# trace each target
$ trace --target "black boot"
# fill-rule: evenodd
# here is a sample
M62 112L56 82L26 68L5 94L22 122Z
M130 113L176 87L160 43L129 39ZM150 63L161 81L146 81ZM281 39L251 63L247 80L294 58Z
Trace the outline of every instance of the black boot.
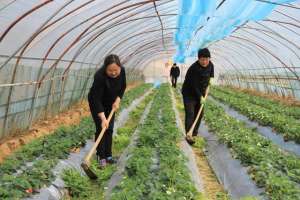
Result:
M194 138L192 136L186 135L186 137L185 138L188 144L193 145L195 142Z

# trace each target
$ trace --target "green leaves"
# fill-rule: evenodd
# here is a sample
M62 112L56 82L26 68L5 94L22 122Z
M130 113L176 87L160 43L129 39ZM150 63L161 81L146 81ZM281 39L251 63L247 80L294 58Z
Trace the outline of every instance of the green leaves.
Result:
M297 157L282 150L277 146L257 133L255 129L248 128L241 122L226 114L224 110L210 101L206 102L205 121L208 126L210 131L216 134L221 142L226 144L230 150L233 157L240 160L242 164L248 168L248 172L251 178L256 182L257 186L265 188L265 192L269 199L279 200L284 199L299 199L300 194L299 183L299 177L300 161ZM236 98L229 96L234 96L233 92L229 94L217 89L213 90L213 96L248 114L254 119L270 120L266 113L272 113L265 108L265 112L260 112L258 106L253 109L253 104L249 104L250 100L244 101L242 97ZM178 96L180 92L176 92ZM251 197L244 199L252 199Z
M75 169L66 169L68 170L64 170L63 175L62 177L65 183L70 190L70 196L80 198L86 198L92 193L92 189L89 184L89 178L86 176L82 176L79 171L78 171Z
M128 107L132 102L133 100L146 93L146 91L150 89L152 86L152 84L143 84L130 90L125 93L124 97L121 101L121 111L124 108Z
M100 170L98 169L99 164L94 160L92 160L92 168L94 172L98 175L98 179L94 182L90 180L85 176L81 176L79 173L72 169L69 169L63 172L63 177L68 188L72 196L72 199L88 199L92 200L97 199L103 199L104 192L106 183L117 169L115 165L112 166L110 165L104 169ZM114 137L113 142L113 155L117 157L121 154L124 149L129 145L131 137L134 132L138 126L141 117L145 109L145 108L152 99L152 95L148 95L129 115L129 118L123 127L118 128L116 137ZM142 86L142 90L138 88L132 89L140 92L132 92L128 94L131 90L125 94L124 99L131 100L127 102L132 102L134 98L137 98L137 95L142 91L148 88L148 86L146 87ZM140 166L132 166L132 171L136 167ZM142 166L143 163L138 163ZM86 131L83 128L82 131ZM124 104L121 105L124 106Z
M93 135L93 121L89 118L84 118L78 126L73 126L68 128L62 127L58 129L52 134L36 140L24 146L8 158L0 167L0 188L8 191L10 197L17 199L31 195L31 189L37 190L42 187L47 185L54 180L54 176L51 170L57 163L59 159L65 159L69 154L71 149L75 147L79 147L82 143ZM14 179L8 179L6 174L12 174L17 173L13 175ZM84 129L87 131L80 131ZM29 165L30 161L32 165Z
M282 177L274 175L271 174L269 178L266 181L266 193L270 195L272 199L285 199L290 200L299 199L299 186L296 186L292 183L285 177Z
M186 160L179 149L176 145L181 135L176 125L175 116L171 106L172 104L170 96L170 88L165 85L162 85L159 90L153 101L152 107L148 116L144 123L141 127L139 137L136 148L133 151L127 163L125 179L121 183L114 191L111 199L134 199L132 200L141 199L199 199L200 197L191 181L185 165L184 164Z
M0 199L18 199L29 196L32 192L32 189L36 190L50 183L55 178L51 170L57 163L59 159L66 159L70 153L71 149L83 146L88 138L92 138L95 130L93 121L89 116L81 120L80 124L68 127L61 127L54 131L53 133L41 138L35 140L25 145L4 161L0 166ZM125 93L121 109L127 106L136 98L142 94L152 86L149 84L144 84ZM131 132L133 132L133 127L131 127ZM27 165L31 162L32 166ZM7 175L9 174L15 174L13 175Z
M279 114L287 116L291 116L297 119L300 119L300 107L296 106L291 106L285 105L277 101L270 99L257 96L253 95L254 94L249 94L245 91L241 92L237 92L234 90L228 87L214 87L214 89L227 94L235 97L241 99L245 100L251 103L265 108L269 110L270 112Z
M265 187L266 192L271 199L293 199L296 195L300 196L300 190L297 185L300 183L299 168L300 170L300 160L295 156L283 151L259 134L253 129L248 128L241 122L227 115L223 109L208 101L205 116L205 120L209 127L210 131L214 132L220 139L223 142L230 148L234 157L240 160L243 165L249 168L248 172L259 187Z
M296 142L296 143L300 143L300 125L299 121L295 118L296 114L292 118L288 113L290 112L284 112L281 110L286 108L284 106L274 102L273 103L269 100L260 98L255 100L252 99L257 97L249 96L245 94L235 93L225 88L219 89L221 88L213 88L211 93L213 97L228 104L251 119L256 121L263 125L272 127L278 132L283 135L285 140L292 140ZM296 106L293 110L300 110ZM293 108L288 108L292 112ZM300 115L297 116L300 117Z

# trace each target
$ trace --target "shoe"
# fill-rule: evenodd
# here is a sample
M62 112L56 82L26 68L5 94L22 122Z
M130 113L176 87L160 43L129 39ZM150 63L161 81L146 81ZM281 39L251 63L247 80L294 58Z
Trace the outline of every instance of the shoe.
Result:
M187 135L185 138L188 144L193 145L195 142L194 138L190 136Z
M101 156L97 155L96 156L97 163L100 163L101 158L99 157Z
M196 132L191 135L194 137L195 137L199 135L199 134L200 133Z
M100 168L103 169L105 168L107 164L106 159L101 159L99 163L100 164Z
M117 163L117 160L110 156L111 157L107 157L106 160L106 162L110 164L114 164Z

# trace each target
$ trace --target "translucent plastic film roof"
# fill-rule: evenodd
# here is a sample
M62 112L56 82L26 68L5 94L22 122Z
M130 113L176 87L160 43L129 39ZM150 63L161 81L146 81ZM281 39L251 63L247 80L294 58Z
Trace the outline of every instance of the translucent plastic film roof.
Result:
M128 62L128 67L143 67L142 63L159 56L167 56L174 55L174 61L183 62L186 57L195 56L198 48L208 46L213 50L215 61L221 65L221 69L228 69L237 70L245 68L278 67L284 67L297 77L295 67L299 66L299 1L291 0L180 0L141 1L135 0L120 1L116 0L111 1L99 0L67 0L63 1L53 0L1 0L0 5L0 17L1 21L0 32L0 54L3 58L4 63L0 66L0 70L14 56L45 59L71 60L98 65L102 58L109 53L115 53L120 55L124 62ZM43 67L54 67L45 62Z
M46 1L41 1L35 0L31 1L5 1L0 1L1 33L1 37L0 54L9 56L16 55L20 55L21 50L24 57L49 58L80 61L89 63L98 64L102 57L111 52L119 54L125 62L137 54L143 54L143 52L156 50L161 47L165 47L164 49L172 50L172 39L176 21L178 7L176 1L139 1L135 0L127 1L84 0Z
M178 28L175 35L175 41L177 45L177 53L174 59L179 62L184 62L185 58L191 56L196 56L198 49L209 46L213 51L214 57L219 65L224 66L219 70L232 71L238 71L251 68L252 70L277 67L287 71L295 76L299 80L299 27L300 20L299 1L287 0L274 0L270 1L262 0L243 0L239 1L235 0L210 1L200 0L196 1L188 0L181 0L180 3L179 15L177 24Z
M105 56L111 53L119 55L127 70L128 80L139 79L147 64L156 59L171 59L175 62L182 63L189 59L194 60L199 48L206 47L210 49L215 67L216 76L220 82L247 83L260 83L277 85L274 81L280 82L280 88L287 89L300 99L300 2L293 0L0 0L0 126L9 129L10 122L19 122L16 118L21 117L21 113L28 115L29 122L24 122L24 126L30 124L33 119L38 117L44 108L43 112L54 111L51 105L55 105L60 110L79 98L84 98L92 81L92 76L96 69L100 67Z

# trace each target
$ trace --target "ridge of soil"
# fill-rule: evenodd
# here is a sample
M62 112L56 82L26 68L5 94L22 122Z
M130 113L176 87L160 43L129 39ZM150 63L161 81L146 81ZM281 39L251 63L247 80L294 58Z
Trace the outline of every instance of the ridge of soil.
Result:
M275 93L265 93L252 89L240 88L232 86L227 86L227 87L235 90L239 92L247 93L248 94L257 96L273 100L281 103L288 106L295 106L300 107L300 101L291 96L286 96L284 97L279 95Z
M50 116L44 119L41 119L35 122L29 130L23 130L17 131L4 138L0 140L0 165L4 160L5 158L14 152L22 146L28 143L33 140L53 133L58 127L62 125L69 126L74 125L79 123L82 118L90 115L90 111L89 109L88 102L85 100L77 103L73 105L67 110L61 112L53 116ZM140 82L128 84L126 90L129 90L136 87L141 84ZM77 149L73 151L78 151Z
M58 127L62 125L69 126L74 125L79 123L82 117L88 116L90 114L89 107L87 101L77 103L72 106L67 110L57 114L52 117L47 117L46 119L42 119L35 122L32 127L28 130L20 131L14 133L10 136L0 140L0 163L2 163L4 159L22 146L28 143L33 140L53 133Z
M205 155L203 149L195 148L197 147L192 147L193 153L194 151L197 166L198 170L199 173L203 182L205 198L209 200L215 200L219 199L217 194L223 194L227 193L225 192L223 187L219 182ZM184 123L184 113L179 110L178 111L180 120ZM175 103L179 105L179 103L175 96L174 97ZM177 110L177 105L176 108Z

